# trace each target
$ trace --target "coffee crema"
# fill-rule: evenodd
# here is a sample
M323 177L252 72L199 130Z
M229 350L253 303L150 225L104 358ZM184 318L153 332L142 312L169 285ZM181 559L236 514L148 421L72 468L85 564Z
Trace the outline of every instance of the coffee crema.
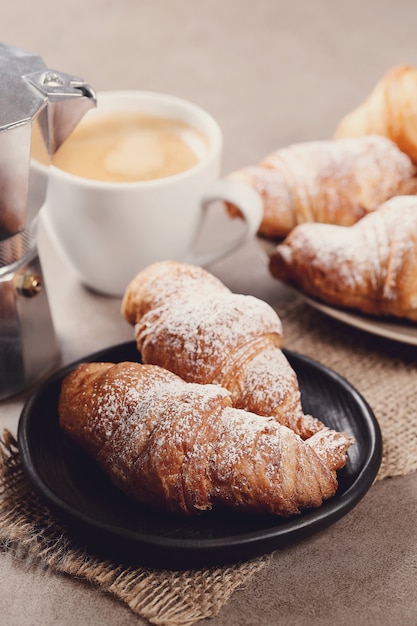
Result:
M208 147L208 140L204 135L186 123L172 118L149 115L135 111L113 111L93 118L85 117L59 149L52 158L52 164L59 168L76 176L100 181L115 182L135 182L146 181L168 177L191 169L205 157ZM37 159L35 145L33 155Z

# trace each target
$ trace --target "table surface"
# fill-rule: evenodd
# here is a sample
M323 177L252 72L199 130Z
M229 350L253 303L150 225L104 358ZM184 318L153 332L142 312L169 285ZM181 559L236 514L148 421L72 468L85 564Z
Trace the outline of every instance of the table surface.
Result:
M97 89L146 89L169 92L196 102L217 118L224 132L223 172L258 161L270 151L298 141L329 138L340 118L360 102L386 70L397 63L417 64L416 28L417 4L409 0L369 0L365 3L348 0L284 3L278 0L193 2L185 0L143 2L94 0L58 4L52 0L13 0L2 9L2 41L39 53L49 67L82 77ZM237 590L218 616L208 622L213 626L261 624L343 624L346 620L359 624L416 624L417 536L415 517L417 506L417 482L413 474L376 483L354 511L325 531L279 554L241 590ZM144 623L120 603L76 580L54 575L35 565L28 567L6 553L0 553L0 622L9 626L95 624L108 625ZM120 316L120 299L98 296L82 286L41 227L39 235L39 250L63 364L106 346L132 339L132 330ZM276 306L289 295L269 274L256 242L251 242L210 269L234 291L253 294ZM24 395L0 403L0 427L16 432Z

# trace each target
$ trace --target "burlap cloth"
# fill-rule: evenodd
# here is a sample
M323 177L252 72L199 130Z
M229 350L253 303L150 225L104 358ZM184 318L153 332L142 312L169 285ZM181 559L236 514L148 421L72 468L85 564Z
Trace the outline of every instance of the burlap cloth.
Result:
M0 541L4 550L10 551L29 565L35 561L55 571L85 580L97 586L100 590L114 595L129 606L131 610L153 624L170 626L177 625L186 626L217 614L237 587L241 587L269 561L268 555L250 562L224 567L182 572L129 567L101 560L71 542L61 524L29 488L24 477L14 437L6 431L0 443ZM377 337L349 327L310 308L301 301L277 309L284 324L285 347L307 355L332 368L349 380L364 396L374 411L382 429L384 449L382 464L377 479L409 473L417 469L417 422L409 420L417 401L416 385L417 351L414 347Z

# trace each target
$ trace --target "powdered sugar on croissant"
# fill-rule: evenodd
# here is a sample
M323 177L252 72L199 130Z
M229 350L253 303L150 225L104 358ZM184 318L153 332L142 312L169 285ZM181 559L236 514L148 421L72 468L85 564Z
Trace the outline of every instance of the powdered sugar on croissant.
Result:
M247 167L230 174L229 178L250 184L260 194L264 204L264 216L259 232L268 237L283 238L298 224L306 222L318 222L342 225L352 225L368 213L378 208L384 201L396 195L417 193L416 168L408 156L400 151L394 142L383 136L368 136L335 140L312 141L292 145L275 151L255 166ZM233 216L239 213L230 205L228 209Z
M277 246L270 259L270 271L276 278L296 286L304 292L330 304L357 309L369 314L394 316L417 320L417 196L403 196L390 199L375 212L367 216L353 226L346 227L324 224L303 224L296 227L281 245Z
M413 161L417 163L417 69L408 65L400 65L391 68L377 83L365 101L341 120L335 132L335 138L358 137L373 134L379 134L387 137L397 144L400 150L409 156Z
M273 416L282 424L288 426L305 439L324 427L319 420L303 413L297 378L282 350L282 324L277 314L267 303L251 296L234 294L206 270L188 264L168 261L153 264L138 274L127 288L122 305L122 313L130 323L135 325L135 333L138 347L144 361L164 367L190 382L221 384L231 392L234 407L246 409L260 415Z
M231 407L230 393L218 386L187 383L161 367L134 363L93 363L80 365L64 379L59 400L59 418L62 429L95 458L114 483L129 496L141 503L163 510L188 514L226 507L236 510L290 516L308 508L319 506L337 491L336 470L346 463L346 450L353 441L342 432L330 437L323 455L323 442L327 436L325 431L318 442L313 436L310 443L305 442L291 430L280 425L274 420Z

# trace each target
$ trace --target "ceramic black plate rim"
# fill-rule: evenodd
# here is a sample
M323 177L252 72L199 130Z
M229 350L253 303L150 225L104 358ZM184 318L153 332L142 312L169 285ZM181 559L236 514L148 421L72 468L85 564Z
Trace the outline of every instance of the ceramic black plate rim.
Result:
M367 431L370 440L366 458L354 481L345 492L337 495L323 507L310 511L277 526L263 530L219 538L197 539L168 537L146 534L116 527L112 524L90 516L68 504L44 482L38 471L33 458L28 432L31 421L36 418L32 410L39 395L45 392L51 384L61 379L81 362L90 361L109 360L107 355L111 352L117 352L133 345L134 341L109 347L84 357L64 367L48 378L26 402L20 417L18 431L18 442L24 471L35 491L55 510L61 511L68 518L81 523L90 530L97 529L112 537L122 537L134 543L157 549L169 550L196 551L202 556L212 550L229 550L235 547L257 545L259 553L269 550L271 542L277 547L295 540L329 525L350 511L362 498L372 484L379 468L382 456L382 440L379 425L369 405L359 392L344 378L332 370L304 355L284 349L287 358L301 362L314 369L320 371L346 389L358 406L362 422Z

